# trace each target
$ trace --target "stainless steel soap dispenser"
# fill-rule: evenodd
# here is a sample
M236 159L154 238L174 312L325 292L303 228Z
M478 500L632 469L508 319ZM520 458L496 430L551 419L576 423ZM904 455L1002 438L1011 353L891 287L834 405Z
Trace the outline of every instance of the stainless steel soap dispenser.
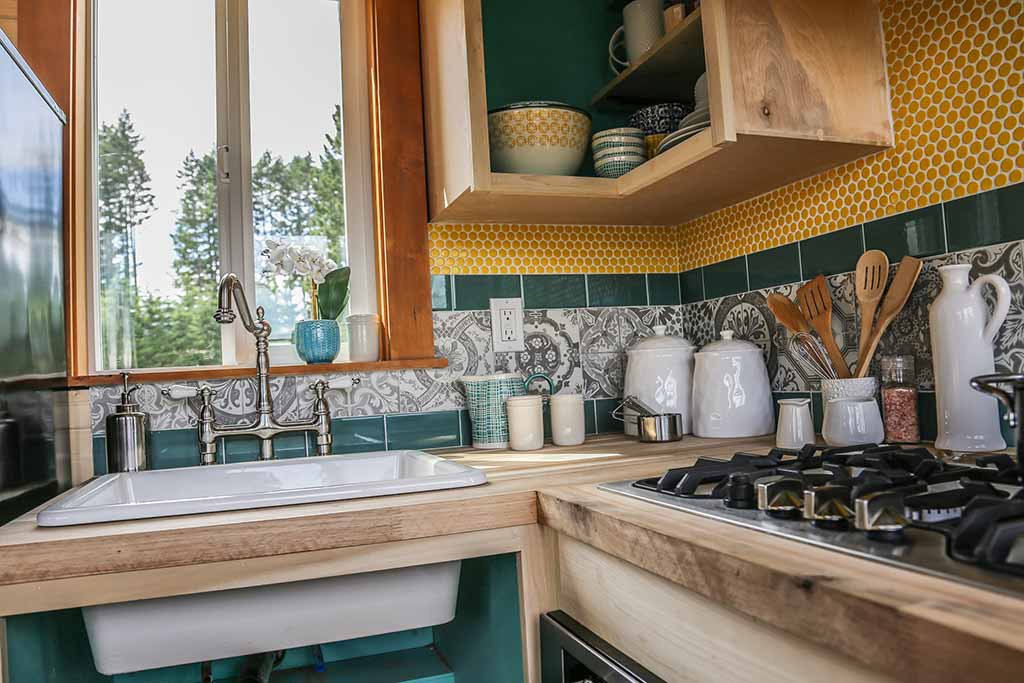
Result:
M123 372L122 379L123 384L120 403L115 407L114 412L107 416L105 425L106 435L107 469L108 473L141 471L149 469L148 454L149 430L149 415L140 410L137 403L133 402L133 394L140 389L141 385L129 386L129 375Z

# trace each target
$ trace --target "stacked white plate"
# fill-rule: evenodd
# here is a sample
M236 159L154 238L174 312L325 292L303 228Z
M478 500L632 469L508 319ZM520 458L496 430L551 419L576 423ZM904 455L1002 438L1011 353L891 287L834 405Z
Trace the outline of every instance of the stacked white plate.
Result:
M710 127L710 111L708 99L706 72L698 79L694 89L695 109L692 113L683 118L677 130L662 140L657 149L657 155L666 151Z

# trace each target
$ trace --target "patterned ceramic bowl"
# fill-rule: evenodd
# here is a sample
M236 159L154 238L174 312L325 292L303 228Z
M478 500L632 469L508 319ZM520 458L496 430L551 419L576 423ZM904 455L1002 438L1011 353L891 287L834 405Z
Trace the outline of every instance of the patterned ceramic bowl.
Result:
M624 137L630 137L641 138L645 135L641 129L632 127L621 127L617 128L606 129L594 133L593 138L595 142L607 136Z
M600 152L608 150L621 149L624 151L636 151L646 153L646 144L642 138L629 136L606 136L599 139L595 139L592 145L592 150L595 156Z
M638 147L613 147L603 150L595 152L593 156L595 164L602 161L607 158L614 157L636 157L644 161L648 158L644 146Z
M579 170L585 155L591 130L591 117L587 112L558 102L534 101L516 103L493 110L488 115L491 160L492 170L496 172L550 175L575 175Z
M598 176L606 178L617 178L640 166L646 161L646 157L635 155L611 155L595 161L595 171Z
M677 102L671 102L647 106L633 113L628 119L631 126L642 129L646 135L666 134L676 130L680 122L692 108L688 105Z

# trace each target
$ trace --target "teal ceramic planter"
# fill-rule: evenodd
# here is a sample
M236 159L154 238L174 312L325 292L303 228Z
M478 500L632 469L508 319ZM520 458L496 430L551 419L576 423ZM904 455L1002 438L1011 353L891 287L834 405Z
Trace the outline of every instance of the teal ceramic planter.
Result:
M313 320L297 322L293 332L292 340L301 359L310 364L325 363L332 363L340 351L340 329L336 320Z

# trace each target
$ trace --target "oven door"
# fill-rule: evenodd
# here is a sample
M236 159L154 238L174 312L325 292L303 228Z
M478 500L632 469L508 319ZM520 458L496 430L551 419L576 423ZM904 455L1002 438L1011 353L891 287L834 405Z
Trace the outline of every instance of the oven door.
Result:
M542 683L665 683L662 678L657 677L562 611L555 611L540 616Z

